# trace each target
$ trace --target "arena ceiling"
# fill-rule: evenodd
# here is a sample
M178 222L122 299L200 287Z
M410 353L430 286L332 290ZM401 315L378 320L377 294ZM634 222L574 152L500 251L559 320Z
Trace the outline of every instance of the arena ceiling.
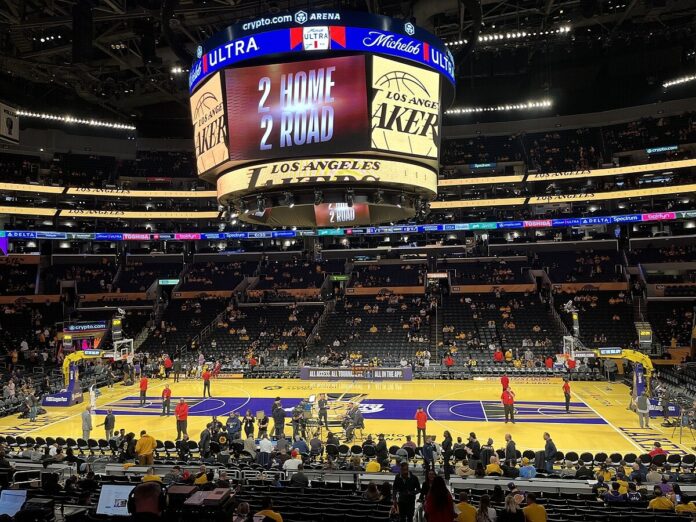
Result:
M276 0L0 0L0 96L6 101L31 110L68 110L91 116L97 115L135 122L143 135L190 135L186 69L198 43L231 23L300 8L340 8L361 10L403 18L411 18L449 42L468 39L474 25L470 10L457 0L417 0L412 2L389 0L288 2ZM458 70L458 105L479 105L514 102L531 98L552 97L555 101L554 113L581 112L654 101L680 95L679 88L668 94L661 89L662 81L696 69L696 4L691 0L482 0L482 35L525 32L539 36L486 41L482 39ZM72 39L84 37L85 27L73 28L73 15L91 11L93 22L92 52L75 59ZM556 28L571 27L566 35L557 35Z

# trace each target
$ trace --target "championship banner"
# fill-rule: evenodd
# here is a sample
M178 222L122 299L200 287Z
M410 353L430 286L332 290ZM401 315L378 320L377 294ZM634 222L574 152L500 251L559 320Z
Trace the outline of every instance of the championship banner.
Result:
M224 104L221 73L216 73L207 80L190 98L190 102L194 132L194 143L198 175L219 165L229 159L227 123Z
M0 102L0 139L11 143L18 144L19 142L19 117L15 108Z
M399 161L376 159L339 157L303 159L260 164L231 170L220 177L217 184L218 198L231 194L248 192L269 188L289 189L302 184L321 186L342 183L373 183L381 185L387 184L416 187L435 193L437 189L437 173L427 167Z
M440 136L440 78L438 73L374 55L372 62L372 67L371 144L373 149L396 153L423 157L431 159L434 167L439 156Z
M350 56L225 70L225 79L229 133L229 158L234 162L249 161L366 150L368 130L365 61L364 56Z

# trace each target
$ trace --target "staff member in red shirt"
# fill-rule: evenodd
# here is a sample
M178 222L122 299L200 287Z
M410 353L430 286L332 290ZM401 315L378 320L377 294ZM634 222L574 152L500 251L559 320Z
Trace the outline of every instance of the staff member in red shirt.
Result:
M545 367L548 369L552 369L554 364L553 359L551 356L548 356L545 360Z
M506 373L501 377L500 381L502 386L502 390L505 391L505 389L509 387L509 384L510 380Z
M182 435L182 434L187 435L187 421L189 408L184 398L181 398L180 401L175 408L175 412L177 431L177 436L176 440L180 440Z
M206 397L206 390L209 398L210 396L211 398L210 387L210 380L212 375L210 371L206 368L204 372L203 370L202 376L203 382L203 397Z
M173 363L171 359L167 354L166 356L165 354L163 363L165 370L165 377L168 379L173 366Z
M162 400L162 412L160 416L170 416L171 390L168 384L166 384L161 396Z
M506 424L510 419L513 424L515 423L514 416L514 401L515 395L509 386L502 392L501 399L504 408L505 422Z
M426 433L426 426L428 418L427 414L422 407L418 407L414 418L415 418L417 425L417 434L418 446L421 447L421 434L423 438L423 442L425 442L427 436Z
M571 391L569 383L567 379L564 379L564 383L562 387L565 399L565 403L566 413L569 413L570 409L570 405Z
M148 385L148 381L147 377L143 375L140 380L139 386L140 394L140 402L139 404L141 407L145 406L146 402L146 396Z
M452 356L448 353L444 359L444 363L448 373L448 378L452 379L451 375L452 369L454 365L455 362Z

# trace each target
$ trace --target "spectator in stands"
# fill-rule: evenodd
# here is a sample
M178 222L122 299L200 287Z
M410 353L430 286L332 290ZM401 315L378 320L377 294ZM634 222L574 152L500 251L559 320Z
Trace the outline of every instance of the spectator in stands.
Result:
M500 512L496 522L525 522L525 517L522 508L520 508L518 503L515 498L515 495L511 493L506 496L504 502L504 510Z
M499 476L503 476L503 471L499 463L498 457L494 456L490 456L489 464L486 467L486 475Z
M452 522L454 515L454 510L453 501L444 479L440 476L436 476L427 494L424 505L424 511L428 522Z
M536 477L536 468L530 464L530 460L526 457L523 457L521 462L522 466L520 467L519 474L519 478L530 479Z
M654 457L658 455L667 455L667 452L663 449L662 448L660 442L656 441L655 440L653 449L648 453L650 457Z
M491 501L489 495L485 494L480 497L479 503L479 507L477 511L476 518L476 522L496 522L497 517L496 510L490 506Z
M610 503L623 503L627 500L624 495L620 493L620 484L617 482L612 482L610 490L604 493L602 497L605 502Z
M467 491L461 491L459 495L459 501L456 505L456 508L459 513L456 519L457 522L476 522L476 515L477 511L475 507L469 503L469 497Z
M297 471L293 474L290 480L290 484L293 486L304 487L302 488L308 487L309 483L309 479L304 472L304 468L303 464L299 463L297 467Z
M643 496L641 492L637 491L637 484L631 481L628 485L628 490L626 494L625 494L627 502L643 502Z
M655 485L653 489L653 498L649 501L648 509L655 510L666 511L670 511L674 510L674 505L672 501L668 498L664 496L663 492L659 485Z
M474 476L475 471L469 467L468 461L465 460L457 462L455 466L455 474L460 477Z
M181 470L180 466L176 465L175 464L163 478L164 485L175 484L180 480L181 476Z
M271 497L263 497L261 503L262 510L255 514L255 517L260 517L261 521L262 520L267 517L271 519L275 522L283 522L282 516L277 512L273 510L273 505Z
M392 488L394 497L395 504L398 508L400 522L412 522L415 510L415 505L416 497L420 489L420 485L419 481L409 470L409 466L407 462L402 462L400 472L396 477Z
M142 521L159 520L162 514L162 504L161 499L162 493L162 485L158 482L146 482L136 486L132 491L132 506L131 510L132 519L136 522ZM281 520L276 522L283 522Z
M532 492L528 492L526 498L527 502L527 506L523 510L525 517L526 522L547 522L547 516L546 509L542 506L536 503L536 495Z
M142 478L142 482L162 482L162 478L158 475L155 474L154 467L149 467L146 472L144 476Z

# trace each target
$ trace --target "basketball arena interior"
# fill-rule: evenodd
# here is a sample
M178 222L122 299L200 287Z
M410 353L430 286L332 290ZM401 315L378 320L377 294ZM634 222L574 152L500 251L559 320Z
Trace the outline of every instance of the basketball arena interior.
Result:
M0 519L21 521L450 522L696 521L696 4L691 0L316 0L0 0Z

